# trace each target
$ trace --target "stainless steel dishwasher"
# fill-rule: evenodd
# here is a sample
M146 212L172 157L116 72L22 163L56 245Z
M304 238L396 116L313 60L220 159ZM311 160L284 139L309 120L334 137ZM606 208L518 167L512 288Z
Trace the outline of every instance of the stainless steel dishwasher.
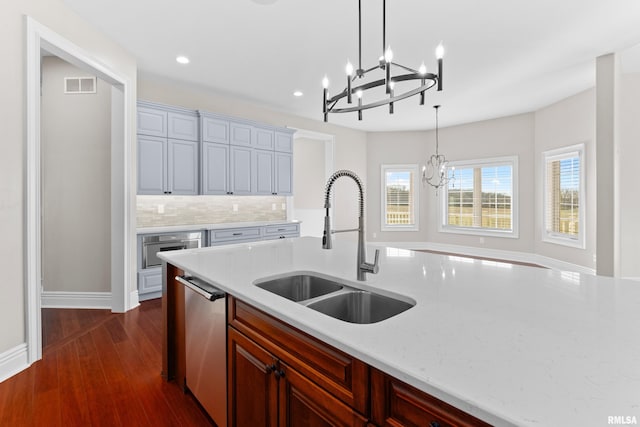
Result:
M197 278L186 276L179 276L175 278L185 286L185 334L186 356L186 386L200 403L218 426L227 427L227 380L226 341L226 294L213 286Z

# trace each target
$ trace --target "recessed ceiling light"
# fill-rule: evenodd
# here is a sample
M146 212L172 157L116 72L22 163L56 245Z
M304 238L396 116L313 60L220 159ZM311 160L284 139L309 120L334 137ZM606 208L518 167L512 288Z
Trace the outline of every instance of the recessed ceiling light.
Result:
M302 92L298 90L297 90L293 92L293 94L295 97L299 97L303 96L303 92Z
M188 57L181 55L176 57L176 62L178 62L180 64L188 64L190 61Z

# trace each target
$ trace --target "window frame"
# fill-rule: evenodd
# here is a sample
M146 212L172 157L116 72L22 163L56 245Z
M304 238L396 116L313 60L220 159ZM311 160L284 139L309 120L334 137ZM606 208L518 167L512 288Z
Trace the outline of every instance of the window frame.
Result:
M419 218L420 214L419 201L419 184L421 177L418 164L381 164L381 199L380 203L381 209L380 220L381 222L380 227L381 231L419 231ZM405 225L403 224L387 224L386 219L386 172L409 172L413 173L414 179L412 191L413 205L412 207L414 220L414 224Z
M511 203L511 230L507 230L449 225L446 222L448 218L448 184L439 192L440 204L438 224L438 231L444 233L471 235L486 237L519 238L519 209L518 156L504 156L491 158L451 161L448 164L448 169L454 168L458 169L491 167L508 165L512 168L511 187L512 192Z
M586 228L585 223L586 202L585 169L586 166L585 157L586 152L584 143L580 143L569 146L543 151L542 156L542 174L543 178L542 205L542 241L555 244L582 249L585 249L585 232ZM577 156L579 160L579 188L578 195L579 199L578 212L578 237L574 238L562 233L547 231L547 205L548 201L547 196L548 177L547 170L547 166L550 161L568 159Z

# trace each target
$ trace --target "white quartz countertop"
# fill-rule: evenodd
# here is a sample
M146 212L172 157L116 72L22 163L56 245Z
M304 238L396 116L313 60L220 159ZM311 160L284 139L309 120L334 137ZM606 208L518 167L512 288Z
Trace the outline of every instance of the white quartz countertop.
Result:
M136 229L137 234L153 234L171 232L206 230L236 228L243 228L260 226L264 226L284 224L295 224L301 222L297 220L279 220L275 221L242 222L230 223L195 224L167 226L145 227L140 227Z
M335 240L333 250L322 250L320 238L299 238L161 253L160 257L190 273L383 371L494 425L549 426L606 426L611 416L635 417L640 423L640 283L569 272L381 247L379 274L368 276L366 283L356 281L356 244L343 240ZM254 282L267 278L287 275L293 272L313 272L319 275L339 278L350 285L417 302L415 307L382 322L366 325L352 324L337 320L254 286ZM368 246L368 260L372 261L374 246Z

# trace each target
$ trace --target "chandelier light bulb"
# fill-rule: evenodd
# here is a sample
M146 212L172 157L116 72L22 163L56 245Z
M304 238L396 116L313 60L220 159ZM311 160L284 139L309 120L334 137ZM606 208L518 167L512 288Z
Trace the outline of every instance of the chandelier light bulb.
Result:
M389 83L389 87L392 91L394 89L395 83L394 81L390 81Z
M349 60L346 65L345 71L346 71L347 76L352 76L354 69L352 64Z
M420 66L418 71L420 75L425 75L427 71L426 65L425 65L424 61L423 61Z
M444 55L445 51L442 41L437 47L435 51L435 54L437 59L442 59Z
M392 62L393 58L393 50L392 52L391 47L390 44L384 54L384 60L388 63Z
M326 74L322 80L322 84L324 89L327 89L329 86L329 81Z
M361 99L363 95L363 91L361 90L357 90L356 93L356 97L357 95L358 99Z

